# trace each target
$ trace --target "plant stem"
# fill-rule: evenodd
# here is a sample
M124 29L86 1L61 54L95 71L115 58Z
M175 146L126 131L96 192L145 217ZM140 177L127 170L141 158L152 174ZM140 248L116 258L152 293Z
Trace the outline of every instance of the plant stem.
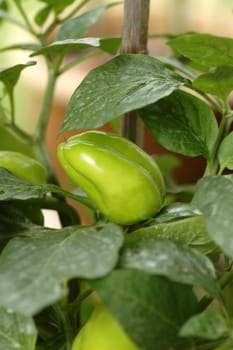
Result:
M37 38L38 36L34 29L33 28L28 18L28 17L21 4L21 1L15 1L15 3L21 15L24 20L27 27L27 28L31 34Z

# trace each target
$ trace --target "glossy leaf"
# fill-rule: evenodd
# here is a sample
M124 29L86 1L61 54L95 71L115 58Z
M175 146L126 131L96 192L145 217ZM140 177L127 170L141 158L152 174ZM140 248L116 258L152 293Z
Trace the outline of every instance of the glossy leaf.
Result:
M156 343L156 348L165 350L174 349L191 349L188 342L183 342L181 338L178 338L178 331L181 325L195 312L196 304L196 300L192 292L190 287L171 282L163 277L153 276L147 274L141 271L131 270L116 270L103 279L90 282L100 297L102 301L132 339L139 346L141 350L154 350Z
M24 64L18 64L14 66L5 68L0 68L0 81L4 84L8 91L12 91L12 90L16 84L20 76L21 71L28 67L36 64L36 62L32 61L31 61Z
M215 311L209 310L206 312L192 316L182 327L179 333L180 336L189 337L196 337L206 339L214 340L220 338L224 336L228 333L227 325L223 317Z
M14 313L10 310L5 309L0 307L0 348L6 350L14 350L18 349L29 350L34 350L35 348L37 336L37 331L33 319L29 317Z
M83 37L86 33L91 27L91 26L95 24L104 12L106 10L106 6L100 6L98 7L93 9L77 17L66 20L62 25L59 30L56 36L56 41L61 41L67 39L77 39Z
M233 188L233 176L226 177L220 176L213 176L211 177L205 177L198 182L195 195L192 203L194 207L199 209L204 214L206 227L209 235L219 246L225 254L232 258L233 256L233 214L232 210Z
M215 269L211 261L207 257L195 250L188 247L188 246L171 240L146 237L138 236L135 240L133 237L134 233L131 233L132 238L130 238L128 242L126 241L126 245L121 254L120 265L124 268L132 268L146 272L151 274L164 276L176 282L193 285L200 287L206 291L210 295L221 299L221 292L216 278Z
M222 171L226 168L233 170L233 132L232 132L226 136L223 140L221 144L219 149L218 156L219 161L221 170Z
M152 219L151 220L151 225L166 222L176 221L185 218L197 216L201 214L198 210L193 208L189 203L181 203L177 202L169 205L165 207L160 211L158 215Z
M212 110L206 103L186 92L176 90L171 95L153 104L148 106L141 110L140 113L144 122L156 140L166 148L171 151L194 157L195 156L201 155L208 159L209 158L217 136L218 128L217 122Z
M83 128L93 128L101 126L107 122L128 111L137 109L154 102L170 94L185 83L185 79L165 67L160 61L153 57L142 55L127 54L118 56L108 62L97 68L92 70L74 92L69 103L67 112L62 126L61 131Z
M11 173L4 168L0 168L0 200L13 200L11 199L23 200L37 198L44 198L47 194L52 192L57 193L65 197L71 198L77 201L80 201L85 204L90 205L89 201L84 197L80 196L64 190L58 186L51 184L34 184L20 179L16 177Z
M67 280L76 277L92 279L104 276L110 272L114 267L118 258L118 252L123 242L123 235L120 227L112 224L107 224L102 226L82 227L69 227L58 230L51 230L47 229L27 232L27 236L15 238L10 241L4 249L0 258L0 304L13 310L28 315L33 315L43 308L65 296L67 292Z
M175 51L184 56L190 59L190 60L207 68L213 67L217 67L223 65L232 65L233 59L233 39L225 37L217 36L209 34L197 33L191 34L182 34L172 39L167 44L172 47Z
M216 68L215 68L209 72L199 76L193 82L193 86L206 93L209 93L214 95L217 96L223 100L226 100L228 96L233 89L233 66L231 66L224 65Z

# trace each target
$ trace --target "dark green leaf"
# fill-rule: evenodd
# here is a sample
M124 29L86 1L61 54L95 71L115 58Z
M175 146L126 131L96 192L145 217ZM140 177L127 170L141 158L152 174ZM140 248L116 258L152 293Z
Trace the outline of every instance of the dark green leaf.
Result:
M156 140L166 148L174 152L190 156L196 156L201 155L208 159L215 143L218 131L218 126L213 112L208 105L196 97L183 91L176 90L170 95L154 104L146 107L140 111L140 113L144 122Z
M142 239L139 237L126 243L126 247L124 248L121 256L120 263L123 268L134 268L151 274L164 276L175 282L193 285L200 287L210 295L219 299L221 299L221 294L219 286L216 279L215 269L211 261L207 257L195 250L190 248L186 245L169 240L150 237L147 236Z
M10 200L14 199L21 200L26 200L35 198L44 198L47 194L52 192L57 193L65 197L71 198L77 201L79 201L89 206L91 205L88 200L84 197L79 196L72 193L64 190L56 185L50 184L34 184L20 179L15 176L5 169L0 167L0 200Z
M193 316L183 325L179 333L180 336L187 337L195 337L213 340L220 338L226 335L228 331L226 323L223 317L219 313L209 310L203 313Z
M156 217L152 219L152 223L157 223L155 224L166 222L177 221L177 220L195 216L202 214L196 209L192 208L190 204L186 203L181 203L177 202L169 205L163 208Z
M36 342L37 335L37 331L34 323L32 318L28 317L18 314L14 313L10 310L5 310L7 309L0 308L0 348L6 350L17 350L15 349L24 350L34 350Z
M192 34L183 34L176 37L168 42L168 45L174 49L180 54L188 58L192 61L208 68L211 67L217 67L223 65L233 65L233 39L229 38L211 35L211 34L194 33Z
M212 177L205 177L198 182L195 195L193 201L193 206L198 209L204 214L206 226L210 237L216 242L225 254L232 258L233 256L233 213L232 209L233 191L233 177L214 176Z
M91 71L75 91L71 98L68 108L61 130L62 131L83 128L93 128L98 127L128 111L137 109L154 102L170 94L185 83L184 79L164 66L161 62L153 57L137 54L138 55L131 54L127 55L120 55L99 67Z
M221 144L219 149L218 156L219 161L221 170L222 171L226 168L233 170L233 132L232 132L224 138Z
M171 282L164 278L156 276L152 276L140 271L132 270L116 270L110 275L103 279L92 282L91 283L103 302L118 321L133 341L138 344L141 350L155 350L155 344L157 349L169 350L172 349L191 349L188 342L184 342L177 336L180 326L195 312L196 304L196 300L192 292L190 287Z
M213 69L213 70L200 76L193 81L193 86L204 92L212 94L219 97L220 98L225 101L227 98L229 94L233 89L233 66L228 66L224 65Z
M186 244L187 245L198 250L200 252L205 254L209 254L216 251L216 246L208 235L203 216L198 215L194 216L185 218L175 221L160 223L145 227L139 229L130 234L127 238L127 244L142 239L153 238L157 238L166 239Z
M35 61L31 61L24 64L18 64L14 66L6 68L0 68L0 81L4 84L8 91L12 91L12 90L16 84L19 78L20 74L22 70L28 67L36 64L36 62Z
M74 2L74 0L38 0L40 1L47 4L53 8L56 14L59 14L61 12Z
M77 39L83 37L86 33L91 27L91 26L95 24L104 12L106 10L106 6L100 6L98 7L93 9L75 18L72 18L65 21L60 28L56 36L56 41L61 41L67 39Z
M40 26L42 26L45 22L49 15L52 8L49 4L48 6L46 6L39 10L36 14L34 19L36 24Z
M111 224L102 225L89 227L69 227L59 230L42 230L32 231L30 235L27 230L27 236L15 238L10 241L4 249L0 258L0 303L4 306L27 315L32 315L48 305L58 300L67 293L67 280L76 277L93 279L104 276L110 272L114 267L118 259L118 252L123 242L123 237L121 227Z

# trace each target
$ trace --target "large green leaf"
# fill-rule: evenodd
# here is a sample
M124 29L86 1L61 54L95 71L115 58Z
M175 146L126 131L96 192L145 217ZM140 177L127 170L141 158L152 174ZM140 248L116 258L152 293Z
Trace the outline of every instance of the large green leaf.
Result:
M197 337L201 338L214 340L225 336L228 332L226 321L224 319L220 314L213 310L209 310L205 312L197 315L192 316L182 327L179 334L186 337Z
M170 70L158 60L156 58L145 55L126 54L118 56L99 67L91 71L75 91L70 100L61 131L83 128L93 128L101 126L107 122L126 112L140 108L152 103L170 94L175 90L185 84L185 79Z
M125 268L134 268L152 274L165 276L176 282L193 285L203 288L210 295L221 299L221 293L216 278L215 269L211 261L204 255L195 250L190 248L186 245L169 240L150 237L141 237L141 236L136 239L130 239L128 243L126 239L126 246L123 250L120 261L121 266ZM130 236L134 236L133 232Z
M110 272L114 267L118 259L118 252L123 242L123 237L121 227L111 224L93 227L69 227L59 230L50 230L46 229L39 231L31 232L27 231L27 236L12 239L4 249L0 258L0 304L13 310L28 315L32 315L48 305L58 300L67 293L67 280L75 277L86 278L96 278L104 276Z
M36 342L37 336L37 331L34 323L32 318L18 314L14 313L10 310L7 310L3 308L0 308L0 349L9 350L23 349L24 350L34 350Z
M214 114L208 105L196 97L183 91L176 90L169 96L141 110L140 113L146 125L156 140L166 148L175 152L190 156L196 156L201 155L208 159L210 155L217 137L218 127Z
M184 56L188 58L192 61L206 67L206 68L213 67L217 67L223 65L233 65L233 39L231 38L216 36L210 34L195 33L191 34L182 34L170 40L168 43L175 51Z
M223 100L226 100L229 94L233 89L233 66L230 66L224 65L215 68L209 72L199 76L193 82L193 86L201 90L201 91L215 95L219 97Z
M66 20L62 25L59 30L56 36L56 40L59 41L67 39L75 39L83 37L91 26L95 24L104 12L106 10L106 6L99 6L99 7L92 9L89 11L77 17Z
M232 132L226 136L223 140L221 144L219 149L218 156L219 161L221 170L222 171L226 168L233 170L233 132Z
M177 335L180 327L195 311L196 304L196 300L189 286L180 285L161 277L149 275L141 271L131 270L117 270L103 279L92 281L91 283L103 302L133 340L139 346L141 350L151 350L160 349L167 350L174 349L191 349L187 342L183 342Z
M34 199L32 198L39 199L44 198L47 194L51 193L57 193L61 195L81 202L90 206L90 202L86 198L72 193L64 190L58 186L51 184L45 184L47 183L39 184L34 184L20 179L16 177L11 173L4 168L0 167L0 200L13 200L11 199L21 200Z
M193 201L193 206L201 211L204 215L207 229L210 236L219 246L225 254L232 258L233 256L233 210L232 206L233 200L233 176L226 177L222 176L214 176L212 177L205 177L198 182L195 195Z

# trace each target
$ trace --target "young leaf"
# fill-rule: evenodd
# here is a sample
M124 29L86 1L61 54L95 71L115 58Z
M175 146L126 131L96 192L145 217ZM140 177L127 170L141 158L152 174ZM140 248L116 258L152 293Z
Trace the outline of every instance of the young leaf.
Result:
M18 349L29 350L35 350L36 341L37 337L37 331L33 319L29 317L14 313L10 310L5 309L0 307L0 348L6 350L14 350Z
M42 26L45 22L49 15L51 10L52 10L52 8L49 4L48 6L46 6L39 10L36 14L34 20L37 25Z
M67 280L76 277L92 279L104 276L110 272L114 267L118 258L118 252L123 242L123 237L121 227L111 224L102 225L89 227L69 227L58 230L51 230L45 229L40 231L32 232L27 231L27 236L12 239L7 245L0 256L0 304L15 311L29 316L33 315L43 308L65 296L67 292Z
M224 319L220 314L215 311L209 310L207 311L193 316L187 321L185 323L180 330L179 335L185 337L196 337L205 339L214 340L222 337L227 335L228 328Z
M233 214L232 210L233 188L233 180L232 176L227 177L219 176L214 176L212 177L205 177L198 182L192 203L194 207L199 209L203 214L205 218L205 221L209 236L216 242L225 254L232 258L233 256Z
M45 3L46 3L50 6L52 7L56 14L59 14L61 12L67 7L73 3L73 0L38 0Z
M24 69L28 67L36 64L36 62L34 61L30 61L25 64L18 64L14 66L6 68L0 68L0 81L4 84L8 91L12 91L18 80L21 72Z
M174 349L191 349L188 342L183 342L181 338L178 338L178 331L180 327L190 316L194 314L196 306L196 300L190 287L171 282L163 277L153 276L147 274L141 271L131 270L117 270L112 272L108 277L90 282L100 297L102 301L113 315L119 322L129 336L139 346L141 350L154 350L156 343L156 348L165 350Z
M190 156L196 156L201 155L208 159L210 155L216 139L218 130L218 126L214 114L208 105L196 97L186 92L177 90L165 98L140 110L141 117L148 128L157 141L169 150L175 152Z
M126 241L126 247L123 249L120 260L120 265L124 268L134 268L151 274L164 276L175 282L193 285L203 288L209 295L216 297L221 300L222 298L220 289L216 279L215 269L212 263L207 257L195 250L190 248L186 245L169 240L150 237L147 237ZM134 233L130 234L133 236Z
M216 67L223 65L228 65L232 66L233 58L233 39L229 38L211 35L211 34L194 33L192 34L182 34L172 39L167 44L172 47L175 51L184 56L190 59L190 60L207 68Z
M185 84L186 80L170 70L158 60L156 58L144 55L127 54L118 56L99 67L91 71L75 91L72 96L61 129L61 131L83 128L93 128L101 126L107 122L128 111L141 108L162 98L170 94L175 90Z
M219 149L218 156L219 161L221 170L222 171L226 168L233 170L233 132L232 132L226 136L223 140L221 144Z
M206 93L209 93L214 95L220 98L224 101L226 100L229 94L233 89L233 66L222 65L213 69L209 72L199 76L193 82L193 86Z
M72 18L65 21L60 28L56 36L56 41L61 41L67 39L77 39L83 37L86 33L98 20L104 12L106 10L106 6L103 5L93 9L75 18Z

